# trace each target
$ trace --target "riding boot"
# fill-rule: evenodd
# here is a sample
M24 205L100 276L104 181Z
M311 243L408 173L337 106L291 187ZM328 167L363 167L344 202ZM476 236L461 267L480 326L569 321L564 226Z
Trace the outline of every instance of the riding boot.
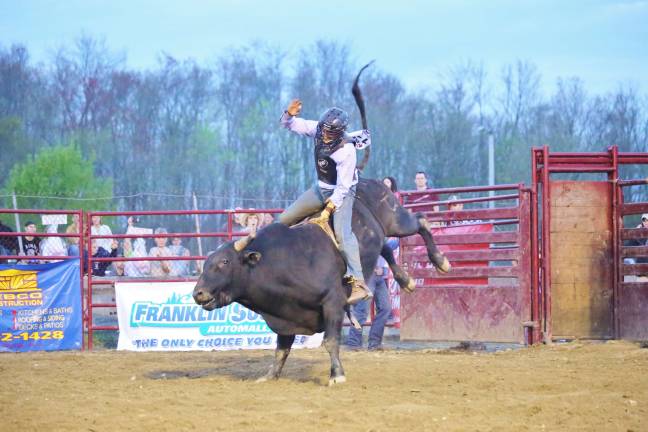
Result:
M353 305L363 300L368 300L372 298L373 294L364 281L356 279L352 277L348 279L350 279L351 286L352 288L351 293L347 300L347 304Z

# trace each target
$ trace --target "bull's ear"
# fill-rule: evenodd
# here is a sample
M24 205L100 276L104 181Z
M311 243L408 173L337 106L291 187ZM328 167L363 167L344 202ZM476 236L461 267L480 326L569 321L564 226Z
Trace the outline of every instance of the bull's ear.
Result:
M243 255L243 261L251 265L255 265L260 261L261 257L261 253L256 251L245 251Z

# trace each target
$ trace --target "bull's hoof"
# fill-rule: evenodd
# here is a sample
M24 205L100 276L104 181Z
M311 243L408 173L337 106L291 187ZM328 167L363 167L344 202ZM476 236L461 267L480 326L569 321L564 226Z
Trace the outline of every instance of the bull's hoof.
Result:
M416 285L415 280L410 278L408 281L408 283L403 287L404 291L410 294L414 292L416 287Z
M336 377L331 377L329 380L329 386L332 386L336 384L341 384L346 382L346 377L343 375Z
M278 378L279 377L272 374L267 374L255 380L255 383L263 383L272 380L277 380Z
M446 257L444 256L442 261L441 264L440 264L436 266L438 271L444 274L448 273L451 269L452 267L450 263ZM435 260L436 263L439 260Z

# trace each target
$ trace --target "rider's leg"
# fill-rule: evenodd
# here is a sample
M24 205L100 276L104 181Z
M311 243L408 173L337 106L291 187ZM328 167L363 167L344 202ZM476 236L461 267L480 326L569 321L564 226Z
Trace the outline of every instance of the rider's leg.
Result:
M319 187L315 186L307 190L299 196L295 202L294 202L278 216L278 221L284 225L291 226L299 222L305 218L322 209L324 205L324 199L320 192Z
M352 230L352 222L353 206L355 198L355 185L344 198L342 203L334 214L333 224L336 238L341 248L341 252L347 264L347 271L345 276L353 276L351 296L347 300L349 304L353 304L361 300L370 298L372 295L364 280L357 239Z

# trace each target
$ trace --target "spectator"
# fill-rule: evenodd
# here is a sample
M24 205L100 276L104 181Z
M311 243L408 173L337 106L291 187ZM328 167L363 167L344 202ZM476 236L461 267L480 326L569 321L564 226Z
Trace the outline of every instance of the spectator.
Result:
M45 237L41 244L41 250L43 256L68 256L67 248L62 238L58 237ZM58 225L53 224L47 226L46 232L49 234L53 234L58 233ZM47 262L57 262L61 260L50 260Z
M627 244L629 246L648 246L648 238L643 238L641 239L633 239L628 241ZM641 229L648 229L648 213L644 213L641 217L641 221L639 225L636 226L636 228ZM640 256L634 259L634 263L641 264L648 263L648 257L644 256Z
M369 331L368 346L368 350L383 350L382 342L385 326L389 318L391 311L391 304L387 285L388 271L388 266L386 261L380 256L373 274L369 281L369 286L374 294L374 303L376 308L376 312ZM366 299L352 306L354 315L358 321L362 324L366 323L371 302ZM362 348L362 330L357 330L351 326L347 339L346 346L352 350L358 350Z
M114 264L123 264L115 269L119 272L122 272L125 277L144 277L150 273L150 261L127 261ZM123 256L127 258L132 258L147 257L144 239L140 238L136 239L133 247L133 241L129 238L125 238L122 244ZM122 270L118 269L122 266Z
M67 256L79 256L79 237L67 237L66 241L68 245L67 250ZM79 214L73 214L73 221L66 229L66 234L79 234L80 223L79 222Z
M168 257L173 255L167 244L168 238L160 236L154 238L156 246L151 248L149 251L149 257ZM158 260L150 262L151 276L160 277L169 276L171 272L171 265L170 261L163 261ZM154 234L166 234L169 232L164 228L160 227L155 229Z
M265 213L261 215L263 219L261 225L264 226L272 224L274 222L274 218L272 214L270 213Z
M409 204L420 203L427 203L437 201L439 201L439 196L435 193L429 193L425 194L421 194L414 197L410 197L407 203ZM425 171L417 171L416 175L414 180L417 192L423 192L429 190L427 177ZM439 206L434 204L433 209L434 213L439 211Z
M94 239L96 240L92 240L91 251L93 258L101 258L116 257L117 255L118 243L116 239L109 239L111 242L110 248L110 252L99 245L99 239ZM108 267L113 263L109 261L92 261L92 275L102 277L106 275L106 271Z
M179 276L181 277L189 275L189 269L190 261L173 260L175 261L171 261L171 276ZM182 257L183 256L185 257L190 256L190 251L182 245L182 239L178 237L174 237L172 240L172 245L168 248L171 250L172 256Z
M237 224L244 228L245 228L244 218L245 218L246 213L235 213L233 216L233 222ZM237 207L233 210L238 211L242 210L242 208L241 207Z
M398 190L397 183L394 177L388 176L383 178L383 182L391 191L396 197L400 202L400 193Z
M474 224L481 223L481 220L452 220L449 225L454 226ZM464 207L464 204L460 202L450 202L448 206L449 211L462 211ZM457 195L451 195L448 199L448 201L458 201Z
M40 252L41 240L37 237L28 235L23 237L22 238L22 250L18 252L20 256L39 256ZM31 221L27 221L24 226L25 232L31 233L35 233L37 231L35 223ZM30 259L21 261L21 263L26 264L37 264L40 262L37 260L28 260Z
M241 221L245 232L255 235L259 227L259 215L254 213L244 213Z
M94 215L91 219L92 223L91 228L91 235L112 235L111 229L106 225L101 224L101 216ZM97 245L107 251L111 249L112 239L108 238L103 238L101 239L97 239Z
M150 261L124 261L126 262L115 263L116 271L121 272L127 277L142 277L147 276L150 272ZM122 243L122 256L129 258L147 257L146 247L146 243L145 239L140 237L135 239L125 238ZM135 225L140 223L139 217L130 215L127 219L127 227L126 234L140 234L144 229L140 228ZM118 268L117 264L121 264L122 269Z
M12 236L0 236L0 255L17 255L17 248L18 250L17 242L17 238ZM0 232L14 232L11 228L0 221ZM0 260L0 263L5 263L7 260Z

